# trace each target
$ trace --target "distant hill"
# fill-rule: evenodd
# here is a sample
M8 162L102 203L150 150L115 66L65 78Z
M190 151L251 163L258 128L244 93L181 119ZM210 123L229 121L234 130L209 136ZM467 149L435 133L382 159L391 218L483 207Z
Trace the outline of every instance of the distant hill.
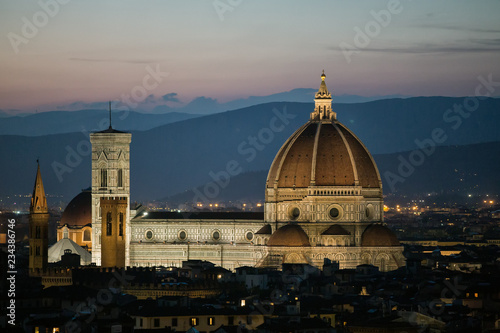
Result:
M112 118L113 126L131 131L142 131L151 129L155 127L204 115L217 113L244 108L255 105L273 102L309 102L313 99L317 89L302 88L266 96L253 96L224 103L219 103L213 99L202 97L196 99L184 106L175 108L164 106L158 106L151 114L138 111L114 111ZM77 111L49 111L37 113L16 113L0 110L0 135L13 135L36 136L77 132L88 132L109 127L108 111L103 109L85 109ZM334 96L334 103L361 103L385 98L406 97L404 96L380 96L366 97L353 95Z
M103 110L83 110L79 111L58 111L44 112L21 116L8 116L4 112L0 125L0 134L15 135L36 136L65 133L82 132L88 133L92 131L106 129L109 125L109 115L107 111ZM147 130L159 126L175 122L194 118L200 116L196 114L191 114L174 112L162 114L147 114L129 111L127 112L112 112L112 123L115 128L125 128L130 131L139 130Z
M312 101L317 90L312 88L299 88L284 92L263 96L251 96L247 98L234 100L224 103L217 103L212 106L219 112L229 110L234 110L260 104L275 102L297 102L308 103ZM332 95L333 103L362 103L377 100L397 98L406 98L410 96L397 95L373 96L368 97L356 95L348 95ZM191 103L180 109L185 112L207 113L207 110L202 110L203 105L196 105L196 103Z
M133 200L147 200L165 197L188 190L210 181L210 176L228 168L228 164L237 163L243 172L267 170L279 148L292 133L309 119L309 115L314 107L313 103L269 103L236 110L167 124L145 131L132 131L131 158L131 194ZM414 140L431 139L433 130L440 127L447 138L438 145L444 146L461 145L500 141L500 132L497 128L500 121L500 99L488 99L481 101L479 109L462 122L455 130L451 126L457 124L443 121L443 114L457 103L464 103L462 98L434 97L384 100L357 104L335 104L334 109L338 114L338 118L360 137L372 154L386 154L418 148ZM64 195L68 200L90 184L89 137L81 132L33 137L0 135L0 155L2 159L0 166L0 194L28 193L32 190L36 158L40 157L45 187L48 192ZM126 130L116 124L115 129ZM398 162L390 159L387 163ZM393 169L398 164L391 164ZM381 166L385 163L381 158Z
M487 143L461 146L454 146L438 147L433 154L428 157L421 166L415 167L415 171L402 182L394 182L391 173L399 175L398 168L401 163L400 157L407 159L411 151L393 154L373 155L382 177L384 194L391 195L416 197L414 195L425 196L430 193L443 196L460 196L465 198L468 194L489 193L500 193L500 175L499 171L500 159L500 154L491 154L500 151L500 142ZM227 186L220 189L220 194L211 202L220 201L263 201L265 193L265 183L267 178L268 170L261 170L252 172L246 172L231 178ZM188 190L169 197L162 198L161 201L167 201L171 204L190 204L197 201L203 202L198 193L203 193L205 184L196 187L197 191Z

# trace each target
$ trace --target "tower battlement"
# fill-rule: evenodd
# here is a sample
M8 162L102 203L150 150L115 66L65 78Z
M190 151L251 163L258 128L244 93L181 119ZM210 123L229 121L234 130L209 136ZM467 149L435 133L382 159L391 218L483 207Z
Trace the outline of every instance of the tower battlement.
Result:
M109 205L122 204L127 205L128 203L128 198L126 197L102 197L101 199L100 197L101 207L103 206L101 205Z

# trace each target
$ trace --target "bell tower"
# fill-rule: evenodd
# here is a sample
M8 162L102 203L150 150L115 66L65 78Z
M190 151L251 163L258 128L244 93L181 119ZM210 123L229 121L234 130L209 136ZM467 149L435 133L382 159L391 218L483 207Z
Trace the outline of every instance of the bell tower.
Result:
M42 180L40 168L40 165L38 164L37 172L30 206L29 229L29 271L30 275L36 275L37 270L42 271L47 268L48 258L48 224L49 216L47 202Z
M109 109L110 119L110 124L108 129L90 134L90 141L92 145L92 241L93 245L92 254L92 262L99 266L104 264L107 266L111 263L103 259L103 250L107 251L105 256L110 255L110 251L122 251L124 257L115 262L123 267L129 265L129 247L126 245L130 243L130 152L131 134L113 129L111 125L111 105ZM108 212L111 213L112 230L111 235L106 234ZM122 236L119 236L119 222L122 218ZM106 203L106 207L101 209L101 203ZM119 241L123 241L123 246L119 245ZM115 265L112 259L113 267Z

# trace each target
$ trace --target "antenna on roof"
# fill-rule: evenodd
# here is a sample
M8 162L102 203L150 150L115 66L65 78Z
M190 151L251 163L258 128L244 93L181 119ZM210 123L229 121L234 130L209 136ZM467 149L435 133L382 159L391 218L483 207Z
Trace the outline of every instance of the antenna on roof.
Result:
M109 101L109 129L112 129L111 116L111 101Z

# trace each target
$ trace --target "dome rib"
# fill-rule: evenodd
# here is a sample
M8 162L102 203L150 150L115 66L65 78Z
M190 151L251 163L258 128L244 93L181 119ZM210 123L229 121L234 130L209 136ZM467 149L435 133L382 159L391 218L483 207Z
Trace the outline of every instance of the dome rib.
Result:
M359 183L362 187L371 188L382 188L381 178L375 162L368 150L355 134L346 127L340 124L339 125L340 130L345 133L344 136L348 145L353 152L353 157L356 167Z
M321 186L353 186L355 182L353 167L346 145L339 132L330 124L324 124L321 136L318 144L317 159L316 163L317 167L316 172L316 185Z
M310 182L312 163L311 163L314 147L310 144L311 138L315 137L318 126L318 123L309 123L302 132L290 146L286 156L284 157L282 165L280 169L280 174L278 182L278 187L299 188L304 188L309 186Z
M282 169L283 164L287 156L290 149L293 145L296 140L308 126L310 123L308 122L300 127L283 145L277 155L272 164L268 175L267 186L269 188L274 188L278 184Z
M350 146L341 130L340 131L338 124L339 124L337 121L332 123L333 126L337 131L341 137L343 141L349 155L352 167L354 184L355 186L359 185L359 179L357 170L357 166Z
M310 185L316 185L316 171L317 159L318 143L321 131L321 127L322 123L320 122L318 126L315 138L313 152L312 161L311 176L311 180Z

